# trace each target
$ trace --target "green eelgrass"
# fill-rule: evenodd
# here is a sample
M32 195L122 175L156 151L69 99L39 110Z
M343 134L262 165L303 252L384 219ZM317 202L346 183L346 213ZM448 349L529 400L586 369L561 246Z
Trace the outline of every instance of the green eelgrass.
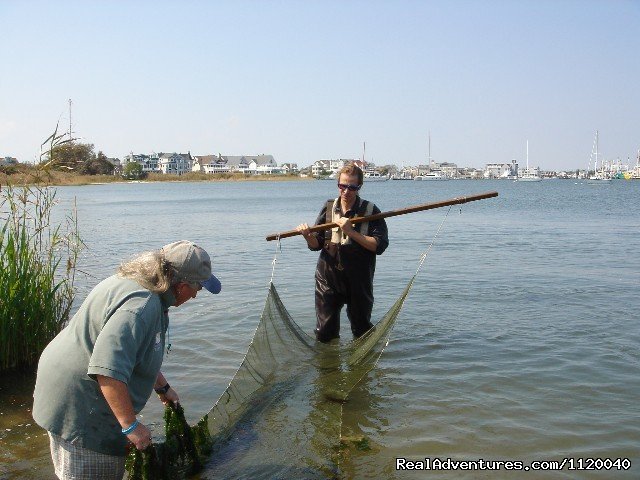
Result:
M78 233L75 213L68 215L64 226L51 224L52 209L56 203L56 192L53 188L39 186L14 188L0 186L0 370L31 367L36 363L44 347L61 330L68 319L74 296L74 278L76 261L82 245Z
M126 461L126 468L130 480L174 480L193 475L201 470L204 462L212 449L213 441L208 429L208 419L206 415L196 426L189 426L185 418L183 407L179 404L175 406L166 406L164 415L165 425L165 442L153 444L142 452L131 446Z

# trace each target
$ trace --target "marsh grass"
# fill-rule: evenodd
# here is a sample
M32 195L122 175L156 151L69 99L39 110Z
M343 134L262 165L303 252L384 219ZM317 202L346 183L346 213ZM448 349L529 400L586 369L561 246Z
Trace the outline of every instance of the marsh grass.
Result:
M14 186L40 184L65 186L70 185L86 185L108 183L132 183L124 179L119 175L82 175L74 172L50 170L46 173L42 173L42 168L37 166L21 165L20 170L10 173L4 172L0 167L0 184L9 184ZM288 181L315 180L311 177L305 178L294 175L250 175L229 173L213 174L191 172L183 175L176 175L156 173L151 173L144 179L134 182L176 182L180 181L187 182L258 181Z
M0 371L34 366L44 348L63 327L68 319L74 296L75 268L78 256L83 245L78 233L75 209L59 224L52 224L52 212L56 203L56 190L50 187L37 184L48 175L47 168L42 168L32 186L16 187L0 185ZM48 139L51 146L62 140L54 135Z

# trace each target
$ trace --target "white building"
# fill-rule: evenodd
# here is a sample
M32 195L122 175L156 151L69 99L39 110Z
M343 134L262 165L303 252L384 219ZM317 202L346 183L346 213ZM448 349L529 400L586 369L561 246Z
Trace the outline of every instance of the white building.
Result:
M270 174L281 173L282 169L276 163L272 155L259 155L253 156L249 155L233 156L224 156L219 154L213 155L197 156L193 157L193 163L192 170L207 173L226 173L261 174Z
M221 159L224 160L229 169L230 172L237 172L246 174L249 173L249 165L250 161L244 156L222 156Z
M230 169L225 158L219 155L206 155L202 156L194 156L193 159L192 171L197 172L201 172L209 174L224 173L228 173Z
M272 155L260 155L256 156L244 156L249 162L249 166L248 171L254 174L276 174L281 173L281 169L277 165Z
M490 163L486 165L484 172L484 179L491 179L508 178L512 173L512 168L511 164L507 163Z
M132 152L124 157L123 158L122 163L122 167L126 166L128 163L135 162L142 166L142 171L146 173L161 173L159 166L159 159L157 154L153 153L151 155L141 154L133 154Z
M163 174L169 174L180 175L192 171L192 166L193 160L190 153L185 154L179 153L160 153L158 156L158 167Z
M311 168L312 175L316 177L324 175L335 174L347 164L349 163L356 162L356 160L348 159L338 159L336 160L319 160L314 163Z
M484 170L478 169L471 167L463 167L459 169L458 174L459 178L472 179L482 179L484 176Z
M299 169L296 163L283 163L280 167L282 173L287 174L293 174L299 172Z
M447 162L441 162L443 163L435 164L435 168L441 172L444 177L451 178L458 178L458 168L455 163Z

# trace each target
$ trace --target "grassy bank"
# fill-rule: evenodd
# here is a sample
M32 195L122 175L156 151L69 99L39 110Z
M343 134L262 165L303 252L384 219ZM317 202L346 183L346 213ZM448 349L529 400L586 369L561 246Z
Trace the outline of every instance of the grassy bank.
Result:
M52 225L50 219L55 203L55 188L36 187L0 187L0 370L31 367L35 365L43 349L60 330L68 319L74 295L73 284L76 260L82 244L77 232L77 223L73 213L68 216L66 225Z
M67 185L86 185L100 183L111 183L128 182L118 175L82 175L77 173L50 169L46 171L25 165L21 165L7 169L0 168L0 185L32 185L43 184L60 186ZM149 174L143 181L154 182L174 182L179 181L194 182L201 181L206 182L233 181L287 181L304 179L297 175L247 175L240 173L233 173L210 174L191 172L183 175L167 175L156 173Z

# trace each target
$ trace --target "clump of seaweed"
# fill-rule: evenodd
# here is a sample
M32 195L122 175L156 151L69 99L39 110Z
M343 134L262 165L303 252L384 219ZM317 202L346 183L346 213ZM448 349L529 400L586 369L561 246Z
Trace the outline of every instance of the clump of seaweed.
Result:
M126 468L131 480L165 480L184 478L188 475L193 475L201 470L206 459L212 450L213 441L208 429L207 415L194 426L189 426L185 418L183 407L179 404L175 406L167 406L164 413L165 427L165 442L153 444L142 452L132 447L126 459Z

